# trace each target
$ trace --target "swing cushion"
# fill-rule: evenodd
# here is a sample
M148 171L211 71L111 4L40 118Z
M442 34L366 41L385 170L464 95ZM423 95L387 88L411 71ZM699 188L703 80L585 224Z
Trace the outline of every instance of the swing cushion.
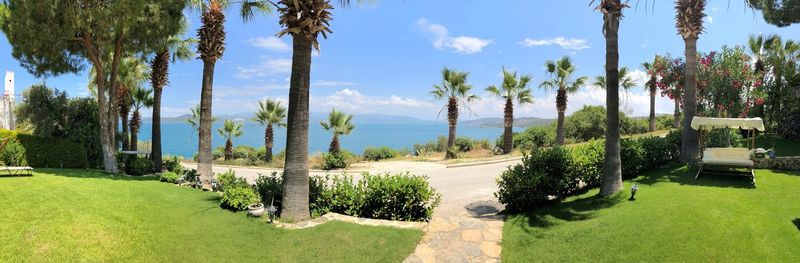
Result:
M745 148L707 148L703 153L702 161L704 165L721 165L726 166L747 167L752 168L754 164L750 157L751 153L749 149Z

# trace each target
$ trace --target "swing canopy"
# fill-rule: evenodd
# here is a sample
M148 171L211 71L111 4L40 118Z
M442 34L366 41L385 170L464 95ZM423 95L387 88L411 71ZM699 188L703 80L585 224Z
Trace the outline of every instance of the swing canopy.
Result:
M691 124L691 128L695 130L708 130L725 128L723 129L734 129L757 130L763 132L765 129L762 118L721 118L699 117L694 117Z

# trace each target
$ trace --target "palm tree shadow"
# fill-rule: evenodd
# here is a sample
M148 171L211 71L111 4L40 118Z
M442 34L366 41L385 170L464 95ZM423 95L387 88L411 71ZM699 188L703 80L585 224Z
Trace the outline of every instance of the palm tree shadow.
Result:
M650 185L662 182L671 182L683 185L714 187L751 189L755 188L749 176L744 176L737 174L704 173L697 179L694 178L699 168L690 168L681 164L673 164L662 169L657 169L650 171L633 181L642 184ZM758 173L756 170L756 180L758 177Z
M549 228L558 225L558 221L580 221L589 220L597 217L597 213L603 209L611 208L621 203L625 199L620 193L610 197L605 197L597 195L581 198L565 202L552 206L546 207L527 213L527 226L521 227L530 234L533 234L532 228Z
M797 218L792 221L795 226L797 227L798 231L800 231L800 218Z
M43 174L55 176L69 177L73 178L94 179L122 180L125 181L156 181L160 179L155 176L133 176L118 174L112 174L101 170L81 169L62 169L40 168L36 168L33 173L39 174Z

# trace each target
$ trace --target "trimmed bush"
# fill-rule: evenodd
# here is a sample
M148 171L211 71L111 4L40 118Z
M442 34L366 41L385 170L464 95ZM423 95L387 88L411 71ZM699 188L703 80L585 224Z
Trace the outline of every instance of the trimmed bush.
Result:
M21 151L25 161L19 159L20 151L19 147L14 146L13 150L4 149L3 154L5 157L7 151L14 151L13 154L9 152L8 156L15 156L15 162L22 163L26 163L30 166L37 168L88 168L88 163L86 151L82 145L62 139L42 137L19 133L3 129L0 133L0 138L15 140L24 149Z
M440 204L441 196L428 184L427 177L412 175L408 173L372 175L364 172L362 180L355 181L352 176L346 175L324 176L311 176L309 182L309 203L312 216L317 217L329 212L334 212L359 217L411 221L426 221L430 219L433 209ZM274 198L276 208L281 212L281 205L283 176L276 173L269 175L260 175L256 182L256 188L266 205Z
M153 173L153 167L152 162L150 159L142 157L136 157L129 160L126 166L126 171L127 175L140 176Z
M363 155L363 159L370 161L377 161L394 158L399 155L398 151L394 150L387 146L382 147L378 148L369 147L365 148Z
M515 148L526 150L531 150L535 148L542 147L547 147L555 145L555 130L549 126L537 126L528 128L522 132L513 134L513 143ZM498 140L498 145L502 145L502 135Z
M634 139L620 139L620 152L622 163L622 176L623 180L631 179L637 177L643 169L643 165L645 160L645 152L640 140Z
M159 180L162 182L173 183L175 183L179 177L178 174L171 172L165 172L160 174Z
M181 174L185 173L185 169L183 167L180 163L180 161L177 156L174 156L170 158L165 158L162 163L162 169L166 171L172 172L177 174Z
M573 160L572 167L572 172L575 177L579 178L589 187L595 187L600 185L603 174L604 160L604 140L593 140L584 144L571 148L571 156Z
M0 153L0 160L4 165L9 166L28 166L28 162L25 158L25 150L21 144L15 139L11 139L6 145Z
M348 164L346 153L342 152L337 152L335 153L322 153L322 157L323 161L321 168L323 170L330 170L346 168Z
M554 148L537 149L523 156L522 163L514 166L503 172L498 182L498 191L495 195L501 203L506 205L506 210L514 212L527 210L555 202L567 197L578 189L579 180L570 170L572 159L569 151L561 147L552 147Z
M651 170L662 166L667 163L675 157L672 148L668 140L658 137L645 137L638 139L643 148L643 159L644 161L642 165L643 170Z
M244 178L236 177L234 171L230 170L229 171L218 176L218 182L222 185L223 193L221 200L221 205L222 207L238 211L246 210L249 205L259 202L260 199L254 187L247 183L247 182Z

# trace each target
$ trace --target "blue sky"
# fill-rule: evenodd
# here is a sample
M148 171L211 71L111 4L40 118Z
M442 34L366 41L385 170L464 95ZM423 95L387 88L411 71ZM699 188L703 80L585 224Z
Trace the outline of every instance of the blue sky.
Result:
M440 82L439 71L446 66L470 72L469 82L474 85L474 92L485 99L470 105L478 117L498 117L502 115L502 103L483 92L486 87L500 82L501 66L534 75L535 104L517 109L517 116L556 117L554 93L535 89L546 76L542 67L545 61L567 55L573 58L580 76L595 76L603 73L604 55L604 39L601 32L601 14L588 6L589 0L490 1L462 0L423 1L419 0L392 1L386 0L362 6L334 9L333 34L321 41L322 51L313 57L311 111L325 112L335 108L354 113L381 113L435 119L443 103L435 101L428 95L432 85ZM214 113L221 114L252 112L258 99L268 97L284 100L288 97L288 79L291 62L291 37L274 38L279 29L276 15L261 16L248 23L243 23L234 7L227 12L227 49L216 69L214 92ZM674 11L672 2L658 0L654 9L645 10L643 2L637 9L627 9L620 30L620 64L634 69L657 53L683 54L683 44L674 27ZM781 28L766 24L759 13L754 13L737 1L727 1L711 0L707 10L706 29L697 46L700 51L718 50L723 45L745 45L748 35L753 33L778 34L786 38L800 35L800 25ZM199 100L202 64L199 60L175 63L171 68L170 86L164 91L164 116L185 115ZM17 92L33 84L44 81L49 85L68 92L72 96L87 96L87 74L57 76L45 80L33 78L13 59L8 41L0 41L0 70L15 71ZM576 110L585 104L604 105L604 92L588 86L570 97L568 112ZM636 88L625 97L627 113L640 116L647 114L648 100L641 88ZM657 111L663 113L672 113L672 103L661 97L657 102ZM192 29L186 34L193 37L198 24L199 12L188 11ZM638 79L644 72L634 71Z

